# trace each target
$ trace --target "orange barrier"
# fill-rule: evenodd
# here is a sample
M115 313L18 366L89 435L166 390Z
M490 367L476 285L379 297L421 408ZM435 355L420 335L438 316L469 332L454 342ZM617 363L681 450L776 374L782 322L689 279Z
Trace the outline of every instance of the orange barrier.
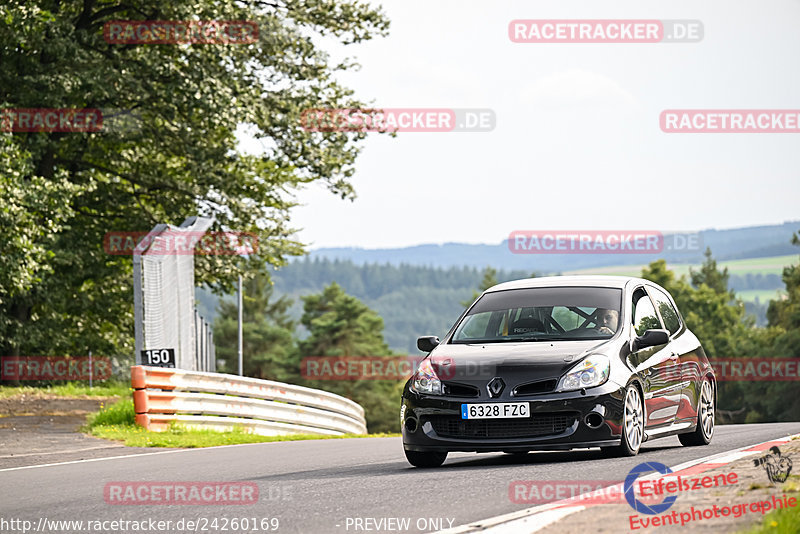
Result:
M297 433L311 433L331 435L349 434L363 434L367 432L363 408L349 399L324 391L283 383L216 373L208 373L147 366L132 366L131 371L131 383L134 390L133 398L137 424L149 430L165 431L174 420L187 426L222 430L243 427L251 432L266 435L283 435Z

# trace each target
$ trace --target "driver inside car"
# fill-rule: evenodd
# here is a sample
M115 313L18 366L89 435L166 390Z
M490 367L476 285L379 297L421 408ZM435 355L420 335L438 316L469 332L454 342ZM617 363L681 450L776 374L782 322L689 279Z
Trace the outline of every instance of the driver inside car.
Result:
M595 313L595 318L596 324L595 328L600 334L613 335L617 329L619 315L618 311L610 309L598 308Z

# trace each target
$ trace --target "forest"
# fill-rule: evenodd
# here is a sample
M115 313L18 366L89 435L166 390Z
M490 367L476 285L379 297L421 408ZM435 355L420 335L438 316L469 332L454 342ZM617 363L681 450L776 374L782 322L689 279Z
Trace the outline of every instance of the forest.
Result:
M246 375L308 385L348 396L366 408L370 432L397 432L398 426L397 412L403 380L368 380L338 381L306 380L300 373L302 358L313 356L380 356L420 354L414 346L417 335L443 335L480 291L500 281L533 276L537 273L468 268L437 269L414 266L368 265L358 268L348 261L300 260L270 277L263 275L247 281L244 292L244 346ZM787 266L782 275L786 298L770 301L766 311L767 325L760 328L731 287L731 278L726 268L719 269L709 249L700 268L680 277L667 268L666 260L655 260L642 270L641 276L660 284L672 294L689 328L697 335L710 359L735 358L800 358L800 265ZM781 382L720 382L719 389L718 422L723 423L748 423L792 420L800 410L797 381ZM225 299L218 304L215 333L220 370L233 370L236 362L236 305ZM792 235L792 243L800 246L800 234Z

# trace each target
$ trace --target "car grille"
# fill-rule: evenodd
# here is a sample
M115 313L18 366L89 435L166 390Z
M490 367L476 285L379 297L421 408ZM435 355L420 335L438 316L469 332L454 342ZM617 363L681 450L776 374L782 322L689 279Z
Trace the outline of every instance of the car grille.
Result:
M515 396L525 396L549 393L556 389L558 381L553 379L552 380L538 381L525 384L515 387L514 392Z
M476 386L447 382L442 382L444 395L460 397L477 397L481 394L479 390Z
M463 420L456 416L439 416L431 417L430 421L435 432L442 437L465 438L517 438L538 437L562 433L574 423L576 415L569 413L559 414L536 414L528 418L520 419L503 419Z

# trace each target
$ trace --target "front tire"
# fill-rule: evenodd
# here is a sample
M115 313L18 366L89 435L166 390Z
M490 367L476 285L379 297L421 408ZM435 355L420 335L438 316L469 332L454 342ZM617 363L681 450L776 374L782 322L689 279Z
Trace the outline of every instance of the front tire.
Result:
M405 450L405 455L409 463L416 467L425 468L432 468L441 466L446 459L448 452L415 451Z
M715 406L714 389L709 379L704 379L701 388L701 393L698 405L698 418L696 427L693 432L678 435L679 440L683 446L704 446L710 443L713 436L715 421Z
M623 405L623 417L621 433L621 444L616 447L602 448L603 453L610 456L633 456L637 455L643 441L644 431L643 400L638 388L634 384L630 384L626 389L625 394L625 399Z

